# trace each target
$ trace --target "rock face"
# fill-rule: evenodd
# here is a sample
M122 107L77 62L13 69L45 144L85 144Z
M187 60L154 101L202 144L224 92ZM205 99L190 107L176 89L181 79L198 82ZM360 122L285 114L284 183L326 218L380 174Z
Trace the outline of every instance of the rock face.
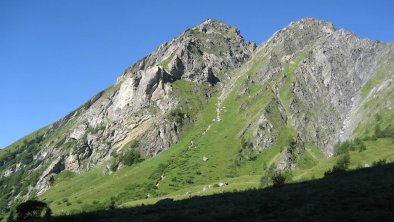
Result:
M287 112L280 111L281 115L287 117L301 137L304 142L315 143L324 148L325 154L332 155L334 144L340 139L347 139L351 134L346 137L340 138L343 133L343 124L352 106L359 106L354 99L365 84L376 72L380 63L390 57L393 51L389 45L379 42L373 42L367 39L360 39L352 33L342 30L337 30L330 22L307 18L291 24L278 32L265 43L258 47L257 51L263 54L268 60L267 64L254 75L253 82L261 84L278 81L280 83L272 85L272 90L280 100L277 107L288 107ZM257 146L269 147L272 143L272 137L275 137L274 122L264 121L264 115L261 120L261 129L256 131L255 135L260 135L255 142ZM290 90L288 99L281 98L284 90ZM354 127L347 131L354 131Z
M215 90L227 94L236 88L237 73L245 67L256 64L254 69L240 85L238 96L246 95L252 85L257 85L263 89L264 95L270 95L270 99L264 109L258 111L257 119L247 126L244 133L250 129L252 137L250 144L253 150L260 151L271 147L277 140L283 127L293 128L297 135L292 145L286 148L286 156L279 166L283 169L294 166L294 152L302 152L304 143L316 144L328 155L332 155L334 143L350 138L360 118L356 108L361 106L360 90L376 73L381 63L387 62L393 52L393 45L359 38L353 34L344 30L338 30L329 22L309 18L292 23L287 27L277 32L267 41L258 46L244 40L237 28L227 25L222 22L209 20L184 32L179 36L161 46L152 53L125 70L113 86L96 95L82 106L57 122L37 132L32 136L11 146L0 159L0 174L3 178L2 182L31 174L33 179L14 189L3 185L2 206L6 206L13 201L13 196L24 197L43 193L50 188L54 176L65 170L79 174L107 162L129 150L136 150L144 157L153 157L178 142L181 133L186 126L192 126L194 120L192 114L198 113L198 107L190 107L189 112L184 109L190 105L174 84L181 81L196 87L188 92L198 94L201 101L208 101ZM220 123L220 117L222 97L219 98L216 121ZM247 109L248 104L244 104L240 109ZM392 87L391 82L387 82L386 87ZM11 195L3 195L12 191Z

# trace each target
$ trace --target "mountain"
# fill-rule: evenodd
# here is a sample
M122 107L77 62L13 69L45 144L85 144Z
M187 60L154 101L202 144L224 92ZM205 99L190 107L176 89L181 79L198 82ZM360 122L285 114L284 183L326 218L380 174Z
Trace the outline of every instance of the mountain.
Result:
M394 162L394 152L384 149L394 147L386 138L392 135L394 92L392 82L394 70L394 44L360 38L345 30L337 30L332 23L312 18L307 18L292 23L258 46L254 43L244 40L237 28L215 20L208 20L184 32L125 70L113 86L99 93L80 107L60 120L31 134L0 151L0 208L5 212L20 201L36 197L49 203L55 214L100 208L110 201L117 206L142 200L149 196L151 200L157 200L169 195L176 197L189 191L210 193L215 191L210 184L223 182L237 184L236 189L259 186L260 175L272 165L279 171L293 171L297 179L304 180L314 176L321 177L324 172L316 173L333 165L332 160L338 158L338 142L353 141L365 141L368 152L351 152L358 164L369 164L382 158ZM369 153L368 158L361 158L365 153Z

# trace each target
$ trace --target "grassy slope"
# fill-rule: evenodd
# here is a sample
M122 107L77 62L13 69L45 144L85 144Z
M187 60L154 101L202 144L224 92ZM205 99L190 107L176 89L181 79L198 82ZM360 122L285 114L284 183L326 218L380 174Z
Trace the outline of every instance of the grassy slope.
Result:
M141 175L139 178L144 178L144 170L149 170L148 166L153 164L161 159L153 159L147 160L147 163L134 166L130 168L125 168L114 174L106 177L102 177L100 169L94 171L87 174L82 177L76 177L72 180L63 180L60 187L56 186L52 192L49 192L42 196L47 201L52 198L60 200L67 196L72 206L67 206L61 200L61 205L51 204L55 214L74 209L80 209L84 203L96 200L105 201L112 194L121 192L127 185L132 183L132 178ZM124 207L137 206L143 204L152 204L163 198L182 199L190 197L186 192L191 191L193 196L198 195L204 196L216 193L235 191L240 191L259 187L260 183L260 176L257 172L255 175L246 175L238 177L226 179L230 186L213 188L206 192L201 191L205 185L212 185L223 180L213 180L207 179L207 182L196 183L174 191L166 191L170 193L157 198L144 199L131 201L120 205ZM378 139L377 141L366 141L367 150L362 152L354 151L350 152L351 159L350 168L355 169L366 164L371 165L373 162L384 159L388 162L394 162L394 145L391 139ZM294 172L294 182L308 180L323 177L324 173L334 165L338 157L334 157L329 159L321 159L322 157L314 157L320 159L317 165L309 169L299 169ZM80 184L85 184L84 189L80 189ZM76 203L77 200L82 200L81 204ZM169 153L167 150L166 155L162 155L168 157ZM159 189L171 189L168 187ZM170 173L166 178L171 176ZM47 195L52 194L53 196Z
M281 129L278 140L273 147L264 151L253 161L242 161L239 165L235 165L235 159L240 147L240 136L242 129L248 126L252 126L260 113L273 97L272 92L265 87L254 84L250 85L248 93L241 97L237 96L243 80L246 75L252 75L260 64L252 61L251 69L241 75L233 90L224 102L222 107L227 107L221 111L221 121L215 123L217 96L213 97L207 104L196 102L200 100L193 92L191 83L180 81L174 83L175 94L193 95L181 103L185 111L190 112L197 106L204 106L200 113L190 113L197 116L193 127L188 127L181 137L180 141L168 150L155 157L133 166L124 168L108 176L101 175L105 167L96 169L79 176L68 175L58 179L58 183L50 190L39 198L49 202L55 214L81 209L84 205L93 203L93 201L108 202L112 196L124 195L124 198L117 198L117 204L128 206L153 203L158 200L167 197L178 199L187 198L186 191L192 191L193 195L205 195L224 191L241 190L258 187L261 173L264 167L280 160L283 154L279 151L286 145L288 137L294 136L294 131L291 126L286 126ZM322 177L325 171L329 169L334 165L336 158L326 160L317 147L306 145L306 151L301 157L299 163L299 169L294 172L295 180L303 180ZM388 140L381 139L377 141L367 143L367 151L360 153L356 152L352 153L352 167L369 163L387 157L389 161L393 161L394 147ZM293 73L296 66L285 69L288 80L279 95L282 102L286 108L291 95L285 90L291 82ZM223 181L229 182L229 186L212 189L206 192L201 192L204 186ZM151 187L159 181L157 189L142 189L143 186ZM241 104L248 104L248 109L240 110ZM148 191L153 196L149 199L144 198ZM201 159L205 156L210 159L205 162ZM301 62L302 55L297 58L297 63ZM161 175L165 176L163 180L158 181ZM61 201L66 197L67 201ZM366 155L368 159L363 160Z
M268 188L260 190L251 190L244 192L227 193L201 197L196 197L180 201L163 201L152 206L143 206L131 208L123 208L65 217L54 217L54 221L127 221L131 220L136 221L391 221L394 216L394 194L393 190L394 182L394 164L384 166L362 169L317 180L299 183L289 184L279 188Z
M230 192L236 190L244 190L256 188L260 187L260 181L261 175L246 175L226 180L230 185L225 187L214 188L206 192L202 192L204 185L190 187L170 194L163 197L150 199L146 199L135 201L131 201L121 205L125 207L137 206L143 204L152 204L163 198L184 199L190 197L185 193L188 191L192 191L194 195L208 195L214 193ZM379 139L375 141L366 141L367 150L362 152L354 151L350 151L350 169L356 169L360 167L371 166L375 161L384 160L387 162L394 162L394 144L391 139L384 138L386 139ZM293 172L293 182L297 182L320 178L324 177L324 173L333 167L339 157L334 157L327 159L323 157L321 153L314 150L315 148L308 149L308 155L314 155L316 162L313 167L303 169L300 167ZM215 183L210 183L206 185L212 185ZM261 167L260 173L263 172ZM314 152L316 154L309 154Z

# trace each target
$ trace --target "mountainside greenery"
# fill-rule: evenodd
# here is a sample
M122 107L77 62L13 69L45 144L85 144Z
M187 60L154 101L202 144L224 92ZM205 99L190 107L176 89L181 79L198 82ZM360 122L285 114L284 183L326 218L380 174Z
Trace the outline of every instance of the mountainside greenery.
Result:
M157 207L179 206L172 200L193 199L180 201L203 210L200 203L209 202L223 204L219 199L230 197L245 203L241 195L246 194L245 200L256 194L285 201L304 202L300 209L302 215L309 215L319 201L308 205L306 197L309 187L319 186L313 192L317 193L325 189L341 190L333 182L337 178L343 184L355 182L359 184L379 169L379 175L387 175L392 166L381 166L394 161L394 88L392 84L394 64L393 44L384 45L360 39L342 30L337 31L328 23L312 19L305 19L282 30L257 48L251 44L244 42L237 29L218 22L207 21L166 44L128 69L119 79L116 85L100 93L63 119L24 138L0 152L0 202L2 219L15 216L16 208L23 200L37 199L48 204L55 219L74 220L63 215L78 214L76 220L94 215L84 213L98 211L108 219L113 213L123 219L129 210L122 208L139 207L131 211L142 218L141 213ZM272 209L275 221L281 208L278 201L272 204L258 198L249 213L263 212L266 216ZM356 185L347 184L344 194L350 202L349 192ZM361 192L373 190L373 182L369 181ZM328 198L334 191L327 191L315 198ZM360 60L376 68L369 73ZM344 62L355 64L350 69ZM368 195L362 204L369 203ZM351 39L345 44L341 39ZM151 207L137 206L157 204ZM378 183L385 184L381 177ZM220 194L212 197L198 197Z
M376 164L376 166L365 168L328 176L323 178L299 183L285 184L280 187L268 187L264 189L250 189L246 191L233 190L213 195L197 197L189 197L179 201L174 201L170 199L164 199L153 205L141 205L134 207L113 208L109 206L107 209L69 215L56 216L40 221L131 221L188 221L320 221L346 221L350 220L361 221L391 221L394 215L394 209L392 203L394 199L392 188L394 184L393 169L393 164L384 165Z

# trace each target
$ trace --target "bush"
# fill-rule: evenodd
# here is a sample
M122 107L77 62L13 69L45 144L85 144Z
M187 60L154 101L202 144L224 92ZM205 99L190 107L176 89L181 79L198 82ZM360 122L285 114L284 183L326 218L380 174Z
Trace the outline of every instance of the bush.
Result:
M111 164L110 166L110 170L113 172L115 172L118 168L119 164L117 159L114 159Z
M254 148L253 150L254 146L253 143L249 140L242 137L241 140L241 144L239 152L239 156L236 158L242 160L243 158L249 161L255 160L256 158L256 154Z
M98 205L100 202L96 200L95 199L92 203L95 205Z
M331 170L325 172L325 176L336 174L344 172L348 169L350 162L350 157L348 153L345 154L339 158L336 163Z
M281 172L278 172L274 174L271 178L274 187L279 187L284 185L286 180L285 174L284 176Z
M338 156L344 154L348 152L352 149L352 145L354 145L349 141L345 141L341 143L339 143L337 144L334 149L335 149L335 156Z
M394 143L394 127L390 124L383 130L382 131L379 122L375 127L375 132L374 137L379 138L392 138Z
M361 143L359 147L359 152L365 151L366 149L366 147L364 143Z
M292 174L290 170L281 171L277 171L276 168L275 164L272 164L261 178L261 186L264 187L271 185L275 186L273 187L278 187L282 186L287 182L291 181L292 177Z
M385 136L385 132L380 129L380 125L378 123L375 127L375 136L378 138L384 138Z
M335 166L334 164L334 168L336 168L342 170L347 170L350 163L350 155L347 153L344 155L339 159L338 160L336 164Z
M275 170L276 166L273 164L266 170L265 171L265 172L261 178L261 181L260 182L262 187L265 187L270 185L271 179L275 172Z
M130 166L141 161L141 156L139 152L134 149L131 149L130 151L129 149L121 159L121 161L124 165L129 166Z
M170 119L178 124L182 125L184 121L185 115L180 108L177 108L173 110L170 113Z
M335 151L335 156L337 156L345 154L349 152L349 151L353 151L357 150L360 152L361 152L367 149L364 143L360 138L357 138L353 140L355 141L346 141L336 144L334 149ZM373 137L369 138L372 139L372 138Z
M386 164L386 160L384 159L380 159L382 160L374 161L372 164L372 166L376 167L377 166L382 166Z
M18 220L39 219L37 218L49 217L51 214L51 210L47 205L46 203L36 200L27 200L29 201L20 204L16 207L17 219Z

